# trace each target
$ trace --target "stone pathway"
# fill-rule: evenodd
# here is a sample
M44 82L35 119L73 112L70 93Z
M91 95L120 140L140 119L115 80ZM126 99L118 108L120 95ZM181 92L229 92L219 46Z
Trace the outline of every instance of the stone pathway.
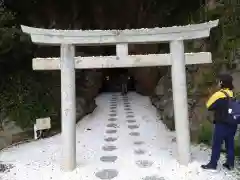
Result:
M127 95L123 96L114 94L109 102L109 112L110 110L108 122L106 126L106 132L107 136L105 139L105 143L102 148L103 152L113 151L112 155L107 154L99 158L101 162L109 163L109 168L100 170L95 173L96 177L103 180L106 179L114 179L120 173L118 169L111 169L112 165L111 163L117 163L118 156L113 152L119 148L114 145L114 144L118 139L116 135L119 129L128 127L129 131L129 137L140 137L137 139L133 139L129 138L130 144L132 144L132 152L134 156L140 156L145 154L148 152L144 146L146 143L140 139L141 134L139 130L140 126L140 122L136 120L135 114L131 106L132 106ZM152 166L154 162L145 158L140 158L141 160L135 161L135 166L140 169L143 168L148 168ZM144 180L164 180L164 177L152 176L147 176L142 178ZM127 126L120 126L119 120L120 121L125 121ZM120 120L118 114L118 113L123 112L124 116ZM119 108L120 112L117 112Z

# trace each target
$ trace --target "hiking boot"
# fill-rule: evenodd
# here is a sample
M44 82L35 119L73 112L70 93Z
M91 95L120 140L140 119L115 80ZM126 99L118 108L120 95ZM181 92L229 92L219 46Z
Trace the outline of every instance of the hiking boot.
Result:
M225 164L224 162L223 167L229 170L233 170L234 168L234 166L232 166L226 163Z
M205 165L201 165L201 168L207 170L211 170L215 171L217 168L217 167L209 163Z

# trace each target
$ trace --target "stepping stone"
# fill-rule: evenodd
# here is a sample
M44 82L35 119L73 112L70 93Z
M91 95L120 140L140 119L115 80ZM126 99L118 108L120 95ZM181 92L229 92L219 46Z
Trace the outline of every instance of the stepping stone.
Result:
M141 141L136 141L135 140L134 145L140 145L145 144L145 142Z
M130 115L131 114L135 114L131 111L128 111L125 113Z
M115 114L109 114L109 116L114 117L112 116L116 116L116 112Z
M107 120L112 121L117 121L117 118L110 118Z
M133 152L137 155L142 155L146 153L146 151L142 149L138 149Z
M107 142L113 142L117 140L119 138L110 137L103 139Z
M140 161L136 161L137 166L141 168L148 168L152 166L153 164L153 162L148 160L138 160Z
M128 123L135 123L137 121L135 120L127 120Z
M124 108L125 111L131 111L133 109L129 108Z
M133 118L135 116L133 115L128 115L125 117L129 118Z
M118 127L118 125L114 123L109 123L111 124L107 124L107 127L111 127L116 128Z
M113 134L117 132L117 130L107 130L106 133L109 134Z
M139 128L139 125L128 125L128 128L131 129L135 129Z
M140 136L140 133L138 132L132 132L128 134L131 136Z
M113 151L117 149L117 147L112 145L106 145L101 148L105 151Z
M105 169L103 170L102 170L96 173L96 174L94 175L100 179L105 180L106 179L107 180L112 179L118 176L118 171L113 169Z
M117 160L117 156L102 156L100 159L101 161L106 162L115 162Z
M141 179L143 180L167 180L163 177L153 176L147 176L143 178Z

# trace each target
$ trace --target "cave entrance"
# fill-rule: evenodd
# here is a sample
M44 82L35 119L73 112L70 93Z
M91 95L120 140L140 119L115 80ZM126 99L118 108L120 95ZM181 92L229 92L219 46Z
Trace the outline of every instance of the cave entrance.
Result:
M122 84L123 83L125 82L127 85L127 90L130 91L135 91L135 82L134 78L129 72L127 68L110 68L106 69L102 69L103 73L102 80L102 88L100 89L100 93L105 92L121 92Z

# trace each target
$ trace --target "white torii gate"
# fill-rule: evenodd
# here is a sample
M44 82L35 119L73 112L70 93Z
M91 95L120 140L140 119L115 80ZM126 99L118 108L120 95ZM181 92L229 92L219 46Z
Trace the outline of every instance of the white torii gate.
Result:
M33 59L33 70L46 70L61 69L61 116L62 132L61 134L63 142L62 147L62 166L65 171L71 171L75 169L76 165L76 106L75 83L75 69L131 67L162 66L166 66L171 65L172 69L172 82L174 105L174 112L176 131L176 136L178 152L178 157L180 164L187 165L190 161L190 140L187 97L185 64L196 64L211 63L211 53L207 52L193 53L184 53L184 45L183 40L187 40L208 37L212 28L218 26L218 20L205 23L184 26L160 28L127 30L65 30L43 29L29 27L25 26L21 26L23 32L31 35L32 42L40 44L57 45L61 46L61 58L37 58ZM160 42L170 42L170 54L128 55L128 44L155 43ZM82 57L75 57L75 45L105 45L112 44L116 45L116 56Z

